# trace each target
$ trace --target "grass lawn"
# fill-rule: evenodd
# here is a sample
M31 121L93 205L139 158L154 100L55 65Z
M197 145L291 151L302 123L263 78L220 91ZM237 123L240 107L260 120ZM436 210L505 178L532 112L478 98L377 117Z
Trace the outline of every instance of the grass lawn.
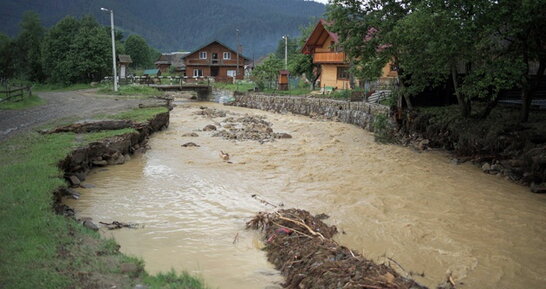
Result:
M246 92L254 89L255 85L254 83L238 83L238 84L219 82L215 82L212 86L218 89L233 91Z
M292 89L284 91L280 90L272 89L264 89L263 93L269 93L279 95L291 95L295 96L300 95L309 95L311 91L310 89L300 88L295 88L297 89Z
M35 93L30 96L26 96L22 99L24 100L14 101L10 100L6 101L0 103L0 109L11 110L15 110L24 109L40 105L45 103L45 101L39 97L36 93ZM1 99L3 97L1 96L0 96Z
M180 274L170 273L151 276L142 271L131 274L120 273L120 263L134 263L139 268L143 268L142 261L119 253L117 244L112 240L101 239L98 233L86 229L71 219L53 213L53 191L65 185L62 172L57 166L58 162L77 146L76 135L72 133L65 133L42 135L35 132L29 132L0 143L0 261L0 288L97 288L116 283L119 288L132 288L136 283L147 284L155 288L205 288L202 282L184 273ZM167 109L150 108L121 114L116 117L136 120L148 119ZM110 136L132 132L132 128L122 130L84 134L83 141L90 142Z
M98 89L97 93L104 94L114 95L131 96L136 96L134 95L143 96L158 96L164 93L155 88L143 85L124 85L118 87L118 92L114 92L112 87L108 86L104 86Z

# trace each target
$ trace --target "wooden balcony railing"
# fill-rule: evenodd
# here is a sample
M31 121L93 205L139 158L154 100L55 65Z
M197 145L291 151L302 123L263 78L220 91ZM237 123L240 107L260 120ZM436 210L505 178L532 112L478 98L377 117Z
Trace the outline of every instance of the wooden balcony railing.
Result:
M315 53L313 56L313 63L345 63L346 61L346 57L344 52L326 52L322 53Z

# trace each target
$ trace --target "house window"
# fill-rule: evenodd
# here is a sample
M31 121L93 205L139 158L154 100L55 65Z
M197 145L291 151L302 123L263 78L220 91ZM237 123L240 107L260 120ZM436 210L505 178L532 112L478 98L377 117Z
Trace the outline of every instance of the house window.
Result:
M193 72L193 76L196 77L202 77L203 75L203 70L201 69L194 69Z
M236 70L227 70L227 76L230 77L235 77L236 75Z
M349 71L349 67L337 67L337 79L344 80L348 80L350 75Z
M231 58L231 53L229 52L223 52L223 59L226 60L230 60Z
M199 53L199 58L202 59L207 59L207 52L205 51L203 51Z

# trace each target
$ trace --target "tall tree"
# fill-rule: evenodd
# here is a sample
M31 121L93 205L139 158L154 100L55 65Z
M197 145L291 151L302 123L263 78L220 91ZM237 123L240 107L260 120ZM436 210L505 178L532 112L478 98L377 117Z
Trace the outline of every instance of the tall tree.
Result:
M103 77L109 70L112 54L110 44L110 35L96 22L94 18L87 16L81 20L68 16L61 20L49 30L44 39L42 50L42 62L50 81L56 83L63 83L67 84L86 81L97 80Z
M15 60L18 73L20 77L33 81L42 81L44 78L41 62L41 45L45 30L41 24L40 19L37 13L30 11L28 11L23 14L23 18L21 22L21 31L15 41L16 52L15 53L16 58Z
M4 79L8 79L12 77L14 72L13 63L13 51L12 46L13 48L13 42L7 35L0 33L0 80Z
M125 41L125 53L131 56L133 62L132 65L135 68L143 68L151 65L152 60L151 57L150 49L147 43L144 38L140 36L135 34L131 34Z

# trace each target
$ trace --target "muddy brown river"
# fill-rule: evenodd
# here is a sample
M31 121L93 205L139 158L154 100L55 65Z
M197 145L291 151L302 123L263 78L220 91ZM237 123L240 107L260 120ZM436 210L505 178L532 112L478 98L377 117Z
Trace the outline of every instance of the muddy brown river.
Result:
M403 274L411 272L425 275L412 277L427 286L434 287L450 273L460 288L546 288L546 196L533 194L525 187L514 184L500 177L484 174L472 164L454 165L446 153L434 151L419 153L405 147L375 143L372 134L352 125L311 119L303 116L275 114L251 109L227 107L211 103L181 104L171 112L170 128L154 135L149 143L152 149L142 155L135 156L125 164L92 171L85 182L97 186L90 189L80 189L80 200L67 200L67 204L75 208L78 217L91 217L96 222L117 221L140 224L140 229L101 230L102 235L117 239L123 252L143 258L149 272L184 270L202 277L211 288L244 289L280 288L281 276L266 260L258 233L244 230L244 225L256 212L275 209L251 197L252 193L275 205L283 204L285 208L297 207L315 213L326 213L331 217L325 222L336 225L343 233L336 238L339 242L378 262L396 261L403 269L391 262L392 266ZM245 114L265 116L276 132L287 132L294 137L261 144L255 141L236 142L212 136L213 132L199 131L208 124L221 124L224 118L210 118L194 114L201 105L227 111L229 116L239 117ZM219 155L221 151L229 153L231 163L223 161ZM180 147L184 143L192 141L201 147ZM185 133L197 132L198 137L181 137Z

